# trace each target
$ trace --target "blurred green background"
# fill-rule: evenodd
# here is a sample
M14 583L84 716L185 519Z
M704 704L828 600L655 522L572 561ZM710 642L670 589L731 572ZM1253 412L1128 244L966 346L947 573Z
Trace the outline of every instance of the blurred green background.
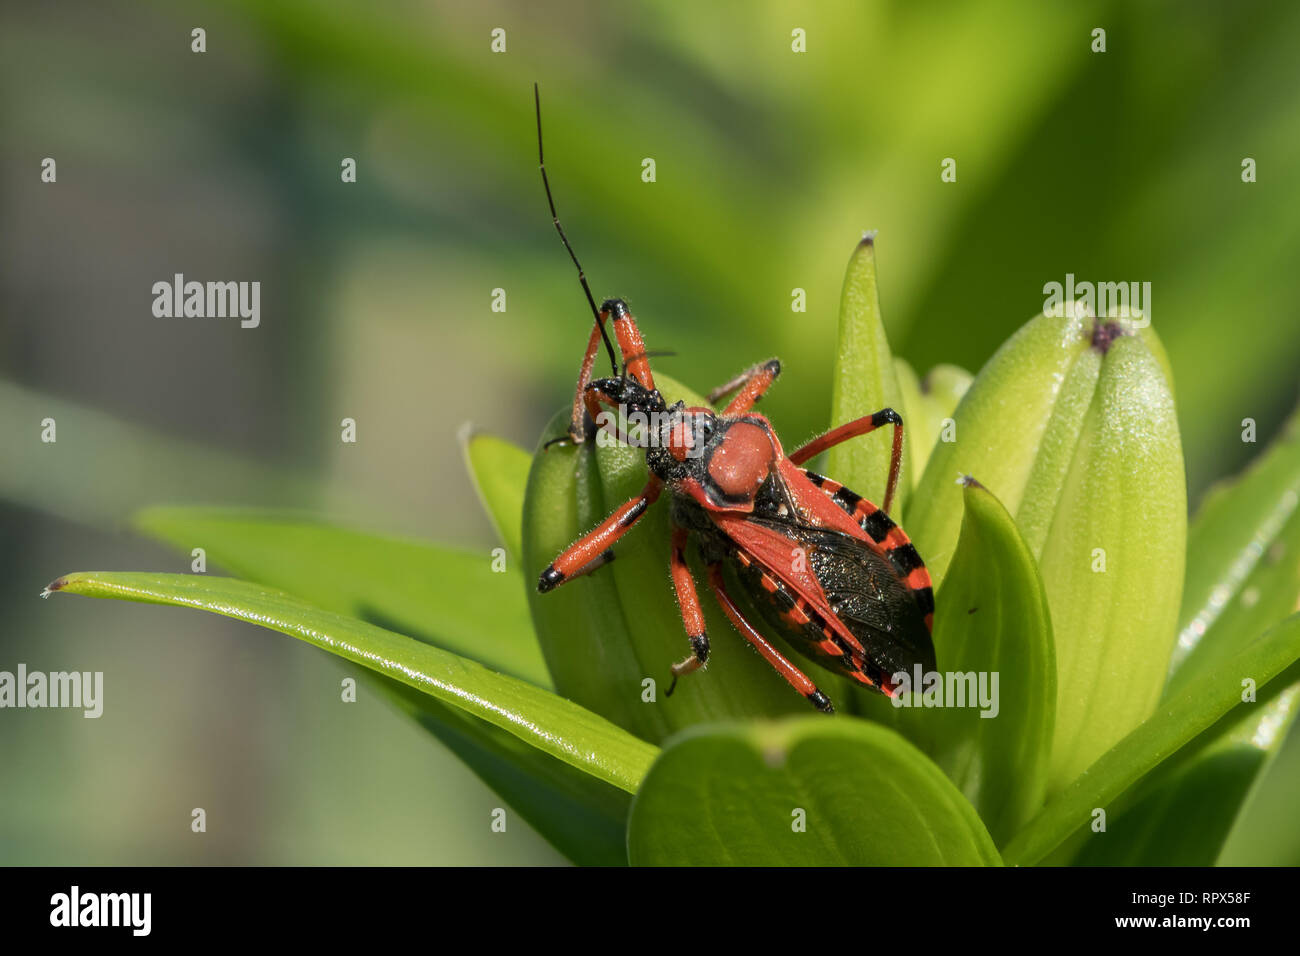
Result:
M547 417L567 400L590 322L572 270L551 228L535 164L531 82L541 82L549 167L561 214L597 294L628 298L664 371L703 390L758 359L779 354L787 370L764 409L793 443L826 426L840 279L861 231L877 228L882 300L894 347L921 372L943 360L976 370L1007 335L1040 309L1047 281L1151 281L1151 314L1174 366L1192 502L1260 449L1241 440L1241 419L1255 418L1264 444L1295 401L1300 328L1292 285L1300 255L1300 82L1300 7L1292 3L645 3L247 2L226 3L65 2L7 7L0 17L0 495L0 668L104 670L106 711L98 721L67 711L0 711L0 863L548 863L561 859L519 821L497 835L487 825L498 799L412 723L372 696L340 705L341 665L310 648L225 619L139 606L35 599L43 584L67 570L189 570L189 561L125 532L123 519L145 503L289 505L386 530L490 549L493 538L463 471L456 433L466 420L531 447ZM245 330L235 320L154 318L151 286L179 272L192 279L261 281L262 326ZM358 444L339 443L341 418L357 419ZM208 810L208 833L189 832L194 806ZM57 419L58 443L39 441L44 417ZM342 158L357 159L357 183L340 182ZM41 182L42 158L56 158L58 182ZM206 29L207 53L191 53L192 28ZM806 289L808 312L791 313L792 289ZM1242 158L1256 159L1258 182L1242 183ZM807 53L791 52L792 29L806 30ZM506 289L507 312L491 312L492 289ZM957 160L957 182L939 180L946 157ZM490 51L492 29L506 30L506 52ZM643 158L656 160L656 182L641 182ZM1106 53L1091 52L1096 27L1106 29Z

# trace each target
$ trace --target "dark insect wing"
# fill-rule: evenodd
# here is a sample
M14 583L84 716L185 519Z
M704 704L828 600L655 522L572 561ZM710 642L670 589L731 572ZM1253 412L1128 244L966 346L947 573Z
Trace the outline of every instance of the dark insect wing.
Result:
M835 530L797 523L752 517L751 522L781 534L800 547L825 597L824 605L800 601L782 568L764 563L761 571L781 584L776 592L740 560L740 577L764 617L805 654L836 671L851 676L862 670L877 685L901 670L910 673L917 663L927 670L935 669L933 644L915 593L901 580L888 561L861 540ZM856 639L856 646L840 639L827 615L833 615ZM788 605L798 603L792 612Z
M822 585L830 608L861 640L871 656L889 673L910 669L919 662L926 671L935 668L933 642L914 591L901 580L889 561L859 540L837 531L813 528L798 533L807 538L810 565Z
M888 690L889 679L901 670L910 673L916 665L932 671L936 664L929 624L934 607L928 572L904 532L875 505L833 480L792 465L774 472L756 497L754 512L742 523L726 522L740 577L766 620L805 654L830 669ZM805 569L793 563L797 556Z

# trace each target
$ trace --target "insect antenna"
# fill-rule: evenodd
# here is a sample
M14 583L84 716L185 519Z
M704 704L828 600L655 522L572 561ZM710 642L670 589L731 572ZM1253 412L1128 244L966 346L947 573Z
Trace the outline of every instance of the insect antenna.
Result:
M540 109L540 97L538 84L534 83L535 104L539 159L539 167L548 203L555 227L578 272L579 279L606 348L615 376L618 376L618 366L615 351L603 323L583 269L562 227L557 213L545 167Z

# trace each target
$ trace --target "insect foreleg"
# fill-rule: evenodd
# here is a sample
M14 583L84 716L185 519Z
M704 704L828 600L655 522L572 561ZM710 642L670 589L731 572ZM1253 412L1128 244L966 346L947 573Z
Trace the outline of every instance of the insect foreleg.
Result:
M665 695L670 697L676 686L678 678L702 667L707 661L709 650L709 642L704 619L694 580L685 559L685 547L690 534L686 528L676 527L673 531L670 567L674 589L681 613L685 630L692 649L691 655L672 666L672 681Z
M617 509L595 529L565 550L539 576L538 590L544 593L577 576L595 569L589 566L603 557L613 544L634 526L658 497L662 489L662 482L652 475L641 493Z

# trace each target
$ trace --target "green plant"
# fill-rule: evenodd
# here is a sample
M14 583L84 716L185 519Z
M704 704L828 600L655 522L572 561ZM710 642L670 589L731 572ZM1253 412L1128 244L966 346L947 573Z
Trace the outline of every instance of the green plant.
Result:
M99 572L64 575L46 590L199 608L282 631L350 661L457 754L555 846L579 863L1213 863L1300 705L1300 590L1300 442L1296 421L1245 476L1211 495L1188 530L1182 454L1168 364L1154 331L1115 316L1094 317L1075 307L1031 320L972 378L957 368L939 367L924 382L891 354L879 313L873 241L856 248L845 279L831 418L837 422L889 404L901 410L911 435L900 498L904 523L929 565L937 586L936 649L944 671L997 673L1001 684L993 720L973 708L902 707L819 674L819 681L849 713L818 717L747 649L712 606L707 609L715 644L709 669L688 679L668 704L653 690L685 643L669 591L665 508L651 512L609 569L544 597L531 586L553 555L644 483L644 460L628 448L558 447L532 455L488 435L466 437L467 462L501 538L505 558L374 536L280 513L154 508L135 516L138 530L187 550L198 540L235 577ZM885 444L866 439L834 451L828 473L877 501L883 492ZM1198 814L1197 827L1168 827L1170 807ZM702 399L664 376L659 383L668 398ZM542 437L543 443L564 429L561 412Z

